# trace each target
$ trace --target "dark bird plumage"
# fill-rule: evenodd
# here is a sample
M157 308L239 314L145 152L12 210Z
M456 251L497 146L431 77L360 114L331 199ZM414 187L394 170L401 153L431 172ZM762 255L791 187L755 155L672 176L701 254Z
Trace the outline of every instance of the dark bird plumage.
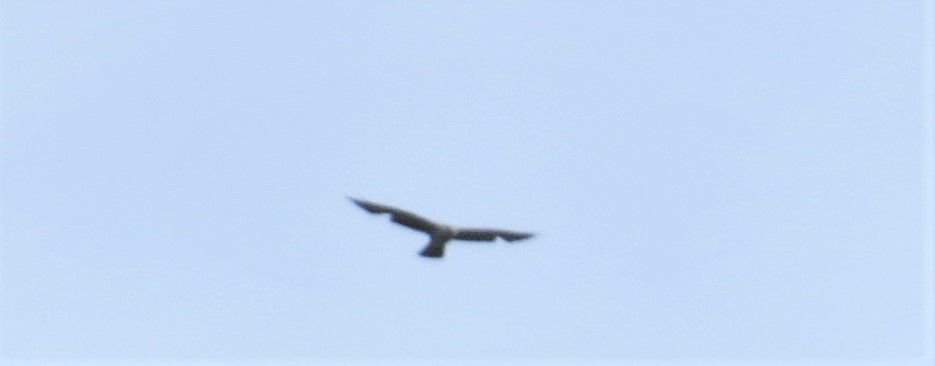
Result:
M452 239L470 241L495 241L498 237L509 242L526 239L533 237L534 233L519 232L497 229L475 228L455 228L451 226L435 222L413 213L390 206L359 199L349 197L354 203L370 213L377 214L390 213L392 221L415 230L429 234L431 239L427 246L420 253L423 257L440 258L444 256L446 242Z

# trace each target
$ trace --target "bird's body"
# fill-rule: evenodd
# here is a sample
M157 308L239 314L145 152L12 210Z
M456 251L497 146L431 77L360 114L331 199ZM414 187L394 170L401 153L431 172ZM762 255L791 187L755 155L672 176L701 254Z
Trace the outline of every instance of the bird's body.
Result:
M454 236L454 230L452 227L445 225L439 225L430 235L430 241L426 247L419 254L426 257L439 258L444 256L446 243Z
M446 243L452 239L472 241L494 241L498 237L510 242L529 238L535 235L531 233L519 232L498 229L456 228L452 226L435 222L410 212L393 207L355 198L349 198L356 204L367 211L374 214L390 213L392 221L415 230L421 231L431 236L430 242L419 254L425 257L440 258L444 256Z

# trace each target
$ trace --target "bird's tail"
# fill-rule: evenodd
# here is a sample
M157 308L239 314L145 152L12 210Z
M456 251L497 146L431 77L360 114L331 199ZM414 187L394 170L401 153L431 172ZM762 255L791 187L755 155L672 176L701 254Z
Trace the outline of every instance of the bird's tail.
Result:
M445 248L445 243L436 243L433 241L423 249L420 253L421 256L432 258L440 258L444 256Z

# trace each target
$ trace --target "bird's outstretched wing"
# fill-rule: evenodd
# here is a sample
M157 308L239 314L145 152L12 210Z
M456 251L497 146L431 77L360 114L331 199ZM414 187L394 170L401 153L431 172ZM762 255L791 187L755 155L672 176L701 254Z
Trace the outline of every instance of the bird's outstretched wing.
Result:
M430 234L436 229L437 224L425 218L407 211L390 206L359 199L348 197L356 204L367 211L375 214L390 213L392 221L413 229Z
M512 231L496 229L492 229L458 228L453 238L455 239L473 241L493 241L498 237L510 242L517 240L521 240L533 237L533 233L516 232Z

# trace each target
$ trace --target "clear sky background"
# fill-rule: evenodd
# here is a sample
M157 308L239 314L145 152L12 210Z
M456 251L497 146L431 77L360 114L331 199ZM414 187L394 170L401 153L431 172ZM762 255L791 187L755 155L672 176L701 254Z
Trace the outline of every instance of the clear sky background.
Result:
M16 1L2 2L2 357L6 359L97 360L378 360L457 359L625 361L917 361L931 353L932 328L924 243L931 198L926 182L931 126L926 126L926 57L931 5L920 1ZM417 256L428 238L351 205L345 195L391 204L450 223L534 231L540 236L518 244L452 243L442 261Z

